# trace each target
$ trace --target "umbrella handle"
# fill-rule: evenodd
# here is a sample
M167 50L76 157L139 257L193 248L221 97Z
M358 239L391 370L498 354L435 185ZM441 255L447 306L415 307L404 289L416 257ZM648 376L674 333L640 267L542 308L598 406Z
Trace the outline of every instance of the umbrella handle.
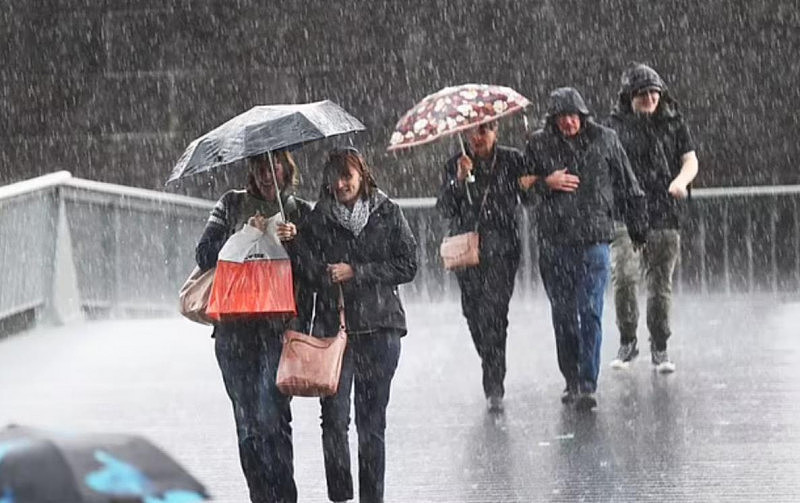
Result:
M459 138L459 144L461 148L462 154L463 156L467 156L467 153L465 147L463 136L460 132L458 136ZM467 184L468 183L474 183L475 181L474 175L470 172L466 179Z
M281 215L284 223L287 221L286 216L282 202L281 195L275 169L274 162L272 157L272 153L270 150L267 154L269 161L273 178L273 183L275 187L276 192L276 196L278 203Z
M458 134L460 148L461 146L462 155L467 156L465 147L463 137L461 133ZM465 186L468 202L472 206L473 202L469 188ZM465 180L466 183L474 183L475 179L473 174L470 171L470 173Z

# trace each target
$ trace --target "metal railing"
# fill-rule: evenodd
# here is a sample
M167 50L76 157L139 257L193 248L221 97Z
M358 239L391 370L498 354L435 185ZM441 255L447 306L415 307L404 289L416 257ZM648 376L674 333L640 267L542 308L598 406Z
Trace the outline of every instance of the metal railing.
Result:
M69 173L56 173L21 183L0 187L0 319L43 306L48 302L53 276L56 235L55 227L58 202L57 193L59 186L69 178Z
M73 178L68 172L61 172L0 188L0 279L0 319L35 308L46 316L52 315L65 297L78 296L77 304L85 313L118 315L142 312L175 312L177 289L194 266L193 250L213 202L176 195ZM60 270L74 268L72 284L57 286L56 281ZM58 254L67 242L67 263Z
M116 315L143 313L174 313L177 307L176 292L194 266L193 251L213 202L194 198L77 179L66 172L61 172L0 188L0 320L24 311L57 314L61 301L75 296L77 309L89 314ZM689 203L687 224L682 235L682 257L677 274L679 290L707 293L750 294L759 292L796 295L800 290L800 186L713 188L695 190ZM403 290L406 297L433 300L455 296L458 291L453 275L442 269L437 249L447 225L436 213L433 198L398 199L418 240L420 267L417 279ZM524 247L517 282L517 295L536 295L540 290L535 220L527 207L519 212Z
M702 293L800 295L800 186L761 186L694 189L690 200L686 202L686 216L682 230L681 255L676 273L676 290ZM447 295L455 288L452 276L443 271L439 265L437 247L446 232L446 224L434 214L434 197L400 201L418 239L423 267L420 272L422 279L417 287L420 293L434 298L442 294ZM524 296L541 292L536 234L535 211L525 207L518 215L522 237L522 258L516 282L516 291Z
M686 228L683 233L682 264L679 273L679 285L699 292L746 293L768 293L786 295L800 295L800 186L763 186L699 189L694 191Z

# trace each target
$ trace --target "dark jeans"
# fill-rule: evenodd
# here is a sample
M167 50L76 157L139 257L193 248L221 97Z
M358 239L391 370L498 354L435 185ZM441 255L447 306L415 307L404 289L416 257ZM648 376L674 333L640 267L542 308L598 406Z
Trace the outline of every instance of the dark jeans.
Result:
M483 374L483 389L486 397L504 395L504 380L506 372L506 347L509 303L513 293L515 277L519 263L519 254L509 254L505 256L482 259L478 266L459 271L457 277L461 293L462 312L467 321L474 345L481 359Z
M596 392L602 337L602 317L605 291L609 276L609 245L605 243L589 245L555 245L542 243L540 251L540 268L544 286L551 303L552 319L556 340L559 368L566 381L568 388L584 392Z
M276 387L276 374L281 352L280 331L261 321L220 323L215 330L215 352L227 392L232 402L238 438L240 460L248 486L252 503L296 503L297 492L293 476L293 455L290 402Z
M354 494L350 463L350 453L348 441L348 430L350 421L351 391L354 387L355 414L358 439L358 467L360 503L378 503L383 501L385 464L385 443L386 411L390 396L390 387L397 365L401 349L401 337L398 331L379 330L370 334L350 335L344 357L337 395L321 399L323 452L329 499L333 501L343 501L352 499Z

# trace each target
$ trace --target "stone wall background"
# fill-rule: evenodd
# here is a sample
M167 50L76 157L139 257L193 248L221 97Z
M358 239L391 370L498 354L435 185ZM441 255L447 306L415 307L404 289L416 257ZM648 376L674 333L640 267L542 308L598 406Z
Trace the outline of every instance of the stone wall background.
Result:
M598 116L605 117L614 101L621 72L629 61L644 61L658 69L680 101L696 138L702 171L697 186L799 184L796 106L800 101L800 13L795 0L737 1L724 0L644 2L629 0L334 1L312 0L259 1L249 0L2 0L0 70L0 183L8 183L65 168L80 177L159 190L181 152L192 139L256 104L332 99L361 119L370 130L356 139L375 168L380 184L396 196L429 196L435 193L442 161L457 146L452 142L394 156L383 153L393 126L402 113L427 94L445 86L471 81L510 85L535 102L527 113L534 125L542 115L548 91L563 84L577 86ZM314 167L320 159L322 145L299 154L305 175L304 194L315 191ZM518 116L503 123L502 142L523 145L522 120ZM215 198L220 187L198 179L178 191Z

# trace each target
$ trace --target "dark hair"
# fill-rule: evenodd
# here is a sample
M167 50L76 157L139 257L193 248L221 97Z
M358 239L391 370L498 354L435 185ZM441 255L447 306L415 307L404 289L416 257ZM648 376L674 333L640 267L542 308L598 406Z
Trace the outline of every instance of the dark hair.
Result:
M330 151L323 169L323 179L320 196L322 198L333 194L334 189L331 185L331 182L348 173L351 167L355 168L361 176L362 180L360 191L360 197L365 198L369 198L374 190L377 186L370 170L364 159L363 155L354 147L339 147Z
M285 150L281 150L273 153L274 157L283 167L283 176L284 190L290 189L295 189L299 184L299 171L296 163L291 153ZM255 188L255 177L252 168L255 163L261 160L268 160L267 156L271 153L267 152L247 158L248 167L250 170L247 183L248 187Z

